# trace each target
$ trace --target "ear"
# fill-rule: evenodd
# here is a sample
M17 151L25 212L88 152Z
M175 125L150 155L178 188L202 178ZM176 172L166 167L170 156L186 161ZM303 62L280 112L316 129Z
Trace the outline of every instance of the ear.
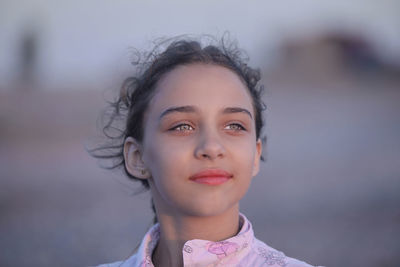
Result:
M127 137L124 143L124 152L125 166L127 170L131 175L140 179L146 179L150 178L151 175L149 171L146 167L142 158L142 148L140 144L133 138L131 137Z
M257 175L259 171L259 167L260 161L262 150L262 142L259 138L256 143L256 147L254 160L253 173L252 172L253 177Z

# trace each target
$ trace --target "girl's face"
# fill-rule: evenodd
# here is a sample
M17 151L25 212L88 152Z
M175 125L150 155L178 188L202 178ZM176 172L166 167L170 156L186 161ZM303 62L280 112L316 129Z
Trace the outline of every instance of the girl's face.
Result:
M222 214L233 208L237 208L238 202L245 194L250 184L252 177L258 173L261 150L261 142L256 139L254 112L251 96L243 83L235 73L228 69L220 66L200 64L193 64L184 66L179 66L164 76L157 85L156 92L145 115L144 138L141 149L141 157L147 169L151 174L149 181L152 194L158 213L178 214L193 216L209 216Z

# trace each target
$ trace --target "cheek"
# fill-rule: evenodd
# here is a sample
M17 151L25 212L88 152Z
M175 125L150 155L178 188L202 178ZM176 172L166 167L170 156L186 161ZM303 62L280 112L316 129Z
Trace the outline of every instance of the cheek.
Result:
M232 154L236 159L236 161L240 161L241 165L245 165L246 166L250 165L254 162L254 158L256 149L256 142L250 138L246 139L243 139L239 141L237 140L233 140L229 145L231 149Z
M170 205L175 206L182 202L182 192L184 192L185 184L185 179L189 173L188 168L190 166L190 162L188 162L188 157L182 149L182 145L179 147L169 144L168 146L164 139L161 146L156 140L149 146L145 154L145 162L152 175L150 184L153 197L157 198L160 197L164 201Z
M257 172L256 169L257 168L255 155L256 153L256 146L253 141L251 144L248 144L247 148L242 150L238 153L238 156L236 162L237 162L237 166L241 167L237 170L241 173L240 174L242 181L244 184L248 184L247 187L249 186L253 178Z
M185 146L180 143L177 144L169 141L162 138L154 138L146 147L144 154L144 158L145 164L150 170L152 174L154 180L160 180L160 181L172 178L169 176L176 176L177 172L182 170L188 165L184 163L189 159L187 146Z

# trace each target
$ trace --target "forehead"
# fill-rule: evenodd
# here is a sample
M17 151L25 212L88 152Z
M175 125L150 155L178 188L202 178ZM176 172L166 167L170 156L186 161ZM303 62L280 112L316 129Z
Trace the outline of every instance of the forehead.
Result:
M193 64L189 65L180 65L160 79L156 87L156 93L151 102L151 107L158 110L162 110L171 106L190 105L198 106L202 108L237 106L252 110L252 100L248 90L238 75L229 69L221 66L206 64Z

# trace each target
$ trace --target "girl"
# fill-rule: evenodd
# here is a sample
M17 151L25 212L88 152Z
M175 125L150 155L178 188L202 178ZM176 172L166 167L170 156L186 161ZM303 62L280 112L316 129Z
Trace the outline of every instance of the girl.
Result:
M265 108L260 96L262 87L258 83L260 79L259 71L246 66L239 50L233 45L228 46L222 42L221 46L209 45L204 47L197 41L181 38L172 41L164 51L153 50L141 64L137 75L126 80L122 88L119 99L113 105L113 112L104 130L113 129L121 116L126 120L120 135L111 138L121 142L103 146L100 150L109 151L113 148L117 153L94 155L119 160L114 167L123 166L127 176L142 183L144 187L150 189L156 217L154 225L145 236L136 253L126 260L100 266L259 266L311 266L305 263L286 256L255 238L251 224L244 215L239 212L239 202L246 192L253 177L258 173L262 150L261 133L263 125L262 112Z

